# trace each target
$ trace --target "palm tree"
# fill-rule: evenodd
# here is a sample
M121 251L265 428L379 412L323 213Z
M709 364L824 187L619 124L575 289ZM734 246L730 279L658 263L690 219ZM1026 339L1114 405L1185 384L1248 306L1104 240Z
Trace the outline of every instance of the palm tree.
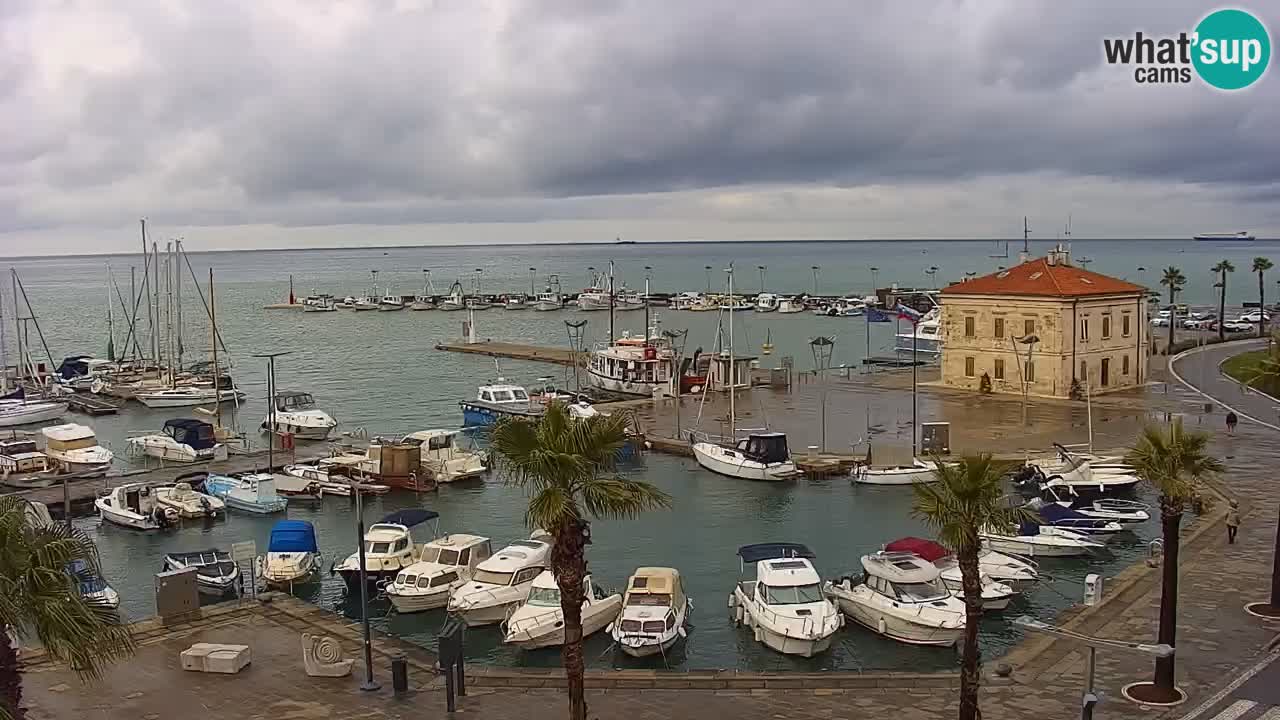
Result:
M96 546L82 531L59 524L48 524L34 519L27 501L11 496L0 496L0 720L20 720L26 715L21 706L21 677L19 673L17 650L13 641L35 636L51 658L67 664L85 679L98 679L107 664L130 655L134 648L133 638L116 611L84 598L79 589L81 581L100 576L100 568ZM78 573L67 570L72 564L84 568Z
M1264 337L1267 323L1265 317L1266 312L1264 276L1265 272L1273 268L1273 264L1268 258L1260 257L1255 257L1252 262L1251 270L1257 274L1258 278L1259 300L1259 320L1258 337Z
M1186 277L1178 267L1170 266L1164 270L1160 283L1168 287L1170 315L1169 322L1169 339L1166 354L1171 354L1175 339L1175 328L1176 322L1175 301L1177 293L1182 290L1186 282Z
M491 444L498 470L511 482L525 489L529 496L525 519L530 527L547 530L554 538L550 565L559 589L565 629L562 656L567 678L571 720L586 720L586 710L583 682L584 667L581 616L587 567L584 547L590 543L590 518L631 517L648 510L670 506L670 497L650 484L617 476L614 472L616 455L626 440L627 416L621 413L572 419L563 403L553 402L539 421L510 417L500 419L492 434Z
M1007 464L994 461L990 454L965 456L957 463L948 464L939 461L934 472L937 483L915 483L912 515L935 530L940 541L954 551L961 571L966 617L961 674L959 720L975 720L982 716L977 702L980 683L978 630L982 609L981 586L978 558L981 547L979 532L988 527L1005 527L1027 518L1029 512L1011 506L1006 500L1002 478L1009 468Z
M1184 431L1180 418L1167 426L1155 425L1146 427L1139 436L1135 445L1126 455L1126 462L1132 466L1139 477L1159 493L1163 544L1162 582L1157 642L1175 646L1176 635L1180 523L1187 504L1202 499L1200 492L1204 480L1224 469L1223 464L1208 453L1209 436L1205 433ZM1154 682L1141 684L1131 693L1135 698L1161 702L1177 700L1181 694L1175 687L1175 660L1172 656L1156 659Z
M1235 268L1229 260L1223 259L1210 270L1219 274L1220 278L1217 284L1220 291L1220 298L1218 318L1217 322L1219 341L1225 341L1225 301L1227 281L1226 280L1227 273L1234 272Z

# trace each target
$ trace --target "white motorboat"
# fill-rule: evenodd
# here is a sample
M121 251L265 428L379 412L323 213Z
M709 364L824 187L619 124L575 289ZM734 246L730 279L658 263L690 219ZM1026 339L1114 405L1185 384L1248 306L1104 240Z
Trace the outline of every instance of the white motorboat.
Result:
M85 560L75 560L67 565L67 571L71 576L81 596L88 602L96 607L115 609L119 607L120 597L116 590L109 585L104 578L93 572Z
M153 489L147 483L128 483L116 487L95 500L95 506L102 520L126 527L146 531L163 529L169 527L177 521L178 515L177 511L161 506L156 502Z
M514 541L477 566L468 582L452 591L447 604L448 612L462 619L468 626L475 627L503 622L512 609L526 599L534 581L550 563L550 536L541 531L533 533L530 539Z
M753 629L755 640L780 653L811 657L827 650L836 631L843 626L843 619L837 606L823 594L821 578L810 562L815 556L806 546L794 543L763 543L740 547L738 553L742 563L756 565L756 580L738 582L729 598L730 613L735 625L744 625Z
M538 295L533 306L536 311L553 311L563 309L564 305L564 301L563 296L558 292L554 292L549 290Z
M351 306L352 309L358 311L371 311L378 310L380 305L379 299L371 296L363 296L355 299Z
M655 567L640 567L628 579L619 619L608 628L611 636L624 653L633 657L645 657L657 654L665 654L687 634L685 626L691 602L685 594L679 572L675 568Z
M1096 471L1089 462L1080 462L1073 467L1060 469L1056 472L1048 473L1040 466L1032 466L1029 470L1032 478L1027 482L1033 482L1042 487L1051 483L1069 486L1074 493L1080 496L1091 497L1107 496L1131 492L1142 480L1135 474L1129 473Z
M762 292L756 296L754 310L761 313L778 311L781 299L777 294Z
M168 486L158 486L153 489L155 500L158 505L176 511L180 517L188 518L207 517L215 517L225 513L226 505L220 498L193 490L190 484L186 482L179 482Z
M509 295L502 299L502 306L504 310L524 310L528 308L529 304L523 295Z
M406 306L402 297L389 294L386 294L379 300L378 311L397 311L404 310Z
M979 572L997 582L1016 588L1026 586L1039 580L1038 567L1033 561L995 551L984 546L979 552ZM928 559L931 552L929 547L937 547L931 554L950 553L948 549L932 541L913 537L906 537L890 543L885 546L886 551L901 551L914 552ZM949 566L949 562L940 559L932 561L945 573L944 564ZM944 583L949 580L944 576Z
M910 465L874 465L858 464L851 472L852 478L854 482L865 484L886 485L910 485L916 483L936 482L938 478L935 474L937 462L915 458Z
M269 587L279 587L286 588L318 578L322 560L316 540L314 527L310 522L299 520L282 520L274 524L270 533L268 549L259 567L259 575Z
M421 524L438 520L439 513L415 507L393 512L367 528L364 537L366 578L368 583L381 586L394 579L400 571L418 561L421 548L411 533L411 529ZM341 575L349 593L358 591L360 586L360 554L358 550L344 559L333 571ZM438 523L433 523L432 536L438 535Z
M591 351L587 367L589 385L612 392L643 397L653 397L656 392L670 387L672 379L677 373L676 356L669 339L660 335L655 327L649 331L649 337L636 337L625 331L621 337L612 342L598 345Z
M918 322L914 323L910 332L903 332L895 334L895 351L899 354L907 354L916 353L933 357L937 357L941 355L943 339L939 308L936 307L921 317Z
M417 444L420 448L419 466L437 482L446 483L475 478L483 475L488 469L485 463L485 457L481 453L465 450L457 446L458 430L426 430L408 434L400 442L404 444Z
M200 551L167 553L164 558L164 570L168 571L195 568L197 590L215 596L221 596L235 591L240 575L240 569L232 559L229 553L218 549L209 549Z
M400 571L392 582L386 585L385 592L398 613L410 613L446 607L452 591L469 580L476 566L491 556L491 547L489 538L465 534L448 534L435 539L423 545L418 561Z
M43 453L38 450L34 440L17 438L10 440L0 440L0 481L18 487L37 486L52 483L61 479L56 473L56 464Z
M916 538L904 538L884 545L885 554L896 553L914 554L938 568L943 583L959 598L964 599L963 578L957 558L950 550L935 542ZM994 579L982 571L982 563L979 559L979 572L983 609L996 611L1005 609L1018 592L1014 587Z
M1092 517L1059 504L1045 501L1039 498L1033 498L1024 506L1037 513L1044 524L1059 528L1063 528L1106 542L1123 529L1123 524L1111 520Z
M892 553L881 552L861 557L864 574L859 582L847 577L836 583L828 583L824 590L838 602L844 614L869 630L904 643L920 645L953 646L961 639L966 623L965 605L942 582L938 568L912 553Z
M228 475L209 474L204 483L204 488L207 493L221 498L229 508L257 514L271 514L285 511L287 507L287 500L276 493L274 476L269 473L247 472Z
M778 304L777 311L781 314L793 314L803 312L805 308L803 301L797 298L781 298Z
M336 420L323 410L317 408L313 396L309 393L297 391L278 391L275 396L274 430L277 435L288 434L298 439L311 440L325 440L338 423ZM272 418L269 413L262 423L261 428L265 433L271 424Z
M527 600L514 611L506 621L503 642L524 649L532 649L561 646L565 639L564 615L561 606L561 593L553 574L549 570L541 573L533 582ZM582 637L587 637L603 629L616 619L622 606L622 596L616 593L610 594L595 585L590 574L583 578L584 601L581 607Z
M988 547L997 551L1031 557L1063 557L1084 555L1105 546L1081 534L1060 528L1029 522L1023 522L1016 528L1001 529L989 528L980 532L980 536Z
M93 429L84 425L70 423L41 428L41 432L45 439L44 453L55 461L61 470L67 472L105 472L114 459L113 452L99 445Z
M1041 497L1046 502L1054 503L1071 509L1088 517L1128 524L1145 522L1151 518L1150 507L1143 502L1112 498L1099 498L1088 500L1080 497L1070 486L1057 481L1044 484Z
M181 386L159 390L135 392L133 397L151 409L196 406L215 402L238 402L246 397L245 392L232 388L223 388L216 390L210 385L193 385L189 386Z
M319 312L336 312L338 307L333 296L326 294L307 296L303 301L302 306L303 311L308 313Z
M46 422L59 419L65 415L68 409L68 404L63 402L44 400L9 399L0 399L0 427L9 427Z
M867 308L866 304L860 300L851 300L846 298L842 298L830 304L814 310L813 313L820 316L839 317L855 317L864 315Z
M480 295L470 297L465 299L465 307L470 310L480 311L489 309L494 305Z
M668 307L673 310L686 310L695 305L700 305L704 303L702 293L686 291L687 292L681 292L671 297L668 303Z
M227 446L217 441L214 427L209 423L189 418L175 418L166 420L161 433L128 438L127 442L130 452L137 453L171 462L191 463L226 459L228 455Z
M796 467L789 454L787 447L787 435L779 432L754 433L732 445L709 442L695 442L691 447L699 465L718 474L741 479L767 481L781 481L796 476Z
M459 311L465 309L466 305L464 293L461 283L455 282L451 287L448 295L443 298L437 308L443 311Z
M329 467L322 464L290 464L282 468L284 474L293 476L310 482L322 490L324 494L345 497L351 497L355 491L368 495L380 495L389 492L390 486L372 483L362 482L343 475L330 472Z

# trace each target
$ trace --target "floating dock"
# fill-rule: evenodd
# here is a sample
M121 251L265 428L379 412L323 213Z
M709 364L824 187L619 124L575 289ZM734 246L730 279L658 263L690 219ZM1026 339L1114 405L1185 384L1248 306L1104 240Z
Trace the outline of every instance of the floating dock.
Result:
M106 400L100 396L80 394L73 394L64 397L71 410L92 416L115 414L119 411L119 404Z
M436 344L435 350L481 355L491 357L544 362L567 366L575 365L575 352L566 348L558 348L494 341L471 343L458 341ZM578 364L584 364L587 356L586 352L578 354Z

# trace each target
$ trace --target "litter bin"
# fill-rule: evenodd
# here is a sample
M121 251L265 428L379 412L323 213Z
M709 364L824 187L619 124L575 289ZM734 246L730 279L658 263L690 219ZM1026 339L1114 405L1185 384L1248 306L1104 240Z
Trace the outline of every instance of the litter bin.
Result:
M394 694L398 695L406 693L408 689L407 672L407 661L404 655L397 655L391 659L391 670Z

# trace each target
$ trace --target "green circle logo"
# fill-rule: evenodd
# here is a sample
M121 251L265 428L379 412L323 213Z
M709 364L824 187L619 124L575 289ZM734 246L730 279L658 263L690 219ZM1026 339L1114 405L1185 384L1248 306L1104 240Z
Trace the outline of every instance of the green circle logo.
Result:
M1250 13L1235 9L1222 9L1209 14L1196 26L1192 61L1199 75L1209 85L1222 90L1238 90L1253 84L1265 73L1270 57L1270 38L1265 26Z

